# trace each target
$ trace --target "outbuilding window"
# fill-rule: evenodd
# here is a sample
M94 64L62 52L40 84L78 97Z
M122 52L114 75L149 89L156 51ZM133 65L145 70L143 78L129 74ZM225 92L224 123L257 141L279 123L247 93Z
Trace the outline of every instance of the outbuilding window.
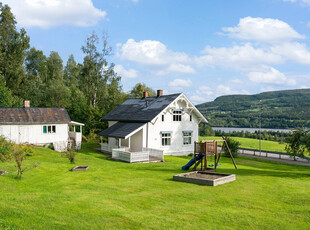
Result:
M171 132L161 132L162 144L162 146L170 146L171 144Z
M183 131L183 145L190 145L192 142L192 131Z
M182 117L182 111L180 110L174 110L173 115L173 121L181 121Z
M51 133L56 133L56 126L55 125L45 126L47 125L43 126L43 132L44 134Z

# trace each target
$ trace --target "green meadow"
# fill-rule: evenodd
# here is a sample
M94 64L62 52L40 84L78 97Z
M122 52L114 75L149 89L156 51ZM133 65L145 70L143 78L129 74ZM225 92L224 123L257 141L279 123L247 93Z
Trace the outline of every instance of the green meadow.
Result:
M0 170L6 170L10 172L0 177L0 229L261 229L310 229L310 167L283 164L239 157L235 159L239 169L235 170L229 158L223 158L217 172L236 173L236 181L215 187L211 187L173 181L172 176L183 172L180 168L189 161L191 157L180 157L166 156L164 163L138 163L132 164L111 160L109 156L100 154L93 149L98 146L90 144L84 144L76 159L76 165L90 165L89 171L75 172L69 171L74 165L70 164L68 159L62 158L60 153L44 148L35 148L34 152L25 162L25 166L30 166L38 162L39 166L26 172L21 180L15 178L16 174L14 162L0 163Z
M261 149L264 150L268 151L285 152L285 148L286 144L284 143L274 142L276 141L261 140ZM242 148L259 149L259 140L257 139L248 138L236 137L229 137L241 143L240 147ZM199 141L204 140L220 140L223 138L215 136L210 136L204 137L206 136L201 137L200 135L199 140Z

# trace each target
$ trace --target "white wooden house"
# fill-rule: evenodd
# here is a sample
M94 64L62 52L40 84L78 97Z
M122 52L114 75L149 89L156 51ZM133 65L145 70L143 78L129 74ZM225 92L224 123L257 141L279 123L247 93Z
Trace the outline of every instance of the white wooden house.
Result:
M118 107L101 119L103 121L108 121L108 128L98 134L101 136L108 137L108 144L101 143L101 151L113 152L111 157L130 162L141 161L146 161L153 157L163 159L163 155L186 155L193 152L194 148L194 141L198 141L198 131L200 122L208 122L205 118L183 93L168 95L162 95L162 90L157 90L157 97L149 97L146 91L142 98L132 99L128 99Z
M80 150L82 138L82 127L84 124L72 121L71 120L67 112L64 108L36 108L30 107L29 101L25 101L25 106L22 108L0 108L0 135L13 142L19 144L27 143L37 145L44 145L53 144L55 150L61 152L66 151L67 149L68 143L72 143Z

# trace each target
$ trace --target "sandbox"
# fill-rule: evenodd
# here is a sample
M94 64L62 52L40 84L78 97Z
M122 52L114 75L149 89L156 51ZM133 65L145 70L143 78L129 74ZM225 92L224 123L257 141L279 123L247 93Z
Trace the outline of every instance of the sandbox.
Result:
M173 180L178 181L192 183L203 185L211 186L215 186L233 181L236 179L235 174L229 174L219 173L200 171L193 171L195 172L190 172L177 175L173 176Z

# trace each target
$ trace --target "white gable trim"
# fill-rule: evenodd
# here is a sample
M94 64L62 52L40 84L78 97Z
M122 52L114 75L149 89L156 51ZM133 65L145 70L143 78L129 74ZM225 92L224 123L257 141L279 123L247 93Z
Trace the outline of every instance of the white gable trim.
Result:
M126 139L130 137L141 130L142 129L144 128L146 124L143 125L132 132L126 136L125 137L124 139Z
M204 122L208 123L207 119L203 116L200 112L191 102L182 92L178 97L162 110L162 111L165 115L167 112L171 113L174 111L169 111L169 108L173 107L173 104L176 108L176 105L177 101L182 100L186 102L186 110L189 110L190 112L190 114L194 111L196 115L198 118L199 123L203 121ZM150 122L154 124L156 120L161 113L160 113Z

